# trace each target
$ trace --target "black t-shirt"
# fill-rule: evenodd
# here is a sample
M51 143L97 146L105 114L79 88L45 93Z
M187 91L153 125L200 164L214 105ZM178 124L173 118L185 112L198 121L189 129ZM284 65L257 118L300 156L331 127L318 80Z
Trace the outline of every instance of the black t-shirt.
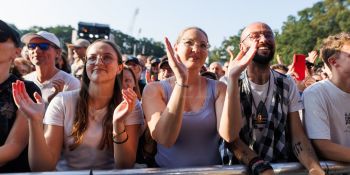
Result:
M18 109L14 101L12 94L12 83L19 79L19 78L11 74L7 80L0 85L0 144L1 146L5 143L7 138L16 119L16 112ZM28 151L27 146L20 155L19 157L14 160L9 162L3 166L0 167L0 172L25 172L30 171L28 160ZM36 92L41 93L40 89L32 82L28 81L24 81L26 89L30 97L34 100L33 94Z

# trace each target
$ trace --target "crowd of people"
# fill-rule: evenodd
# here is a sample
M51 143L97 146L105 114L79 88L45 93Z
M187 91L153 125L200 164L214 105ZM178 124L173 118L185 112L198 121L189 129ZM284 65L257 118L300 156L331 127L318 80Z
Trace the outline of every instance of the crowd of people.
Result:
M166 55L162 58L140 55L136 57L122 54L118 46L112 41L104 39L91 42L84 39L79 39L68 44L66 52L57 35L46 31L41 31L20 36L18 32L0 19L0 172L61 171L95 169L120 169L144 167L174 168L241 164L246 165L248 174L275 174L270 163L299 162L308 170L309 174L326 174L319 164L319 159L346 162L350 162L350 112L348 107L350 103L350 33L341 33L327 37L318 51L311 51L308 55L301 75L295 62L288 66L284 64L279 56L275 65L271 65L275 52L275 40L273 32L267 24L260 22L251 23L242 32L239 45L240 51L236 56L228 49L229 60L223 64L217 61L206 66L205 62L209 52L209 38L205 31L197 27L190 27L182 30L174 44L165 38Z

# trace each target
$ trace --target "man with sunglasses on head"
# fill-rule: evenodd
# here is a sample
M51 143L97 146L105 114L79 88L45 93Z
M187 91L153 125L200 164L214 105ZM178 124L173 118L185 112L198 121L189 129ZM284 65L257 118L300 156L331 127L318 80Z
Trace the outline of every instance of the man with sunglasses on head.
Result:
M310 174L325 174L322 169L310 143L305 134L300 120L298 111L304 108L303 107L297 88L292 78L270 69L270 63L273 58L275 50L275 42L273 33L271 29L267 24L259 22L255 22L244 29L241 36L240 49L241 50L236 59L237 60L247 60L246 55L254 55L253 59L242 73L239 81L241 108L243 119L243 125L240 134L240 138L233 142L226 145L233 153L238 160L248 166L248 171L252 174L273 174L273 169L270 163L275 163L295 161L299 160L309 171ZM223 158L225 163L234 162L226 153ZM235 66L236 61L232 61L229 66L229 70Z
M15 59L21 52L20 45L21 44L18 32L0 19L0 173L17 172L25 172L30 171L28 160L27 146L29 137L27 120L22 111L19 110L16 105L12 95L12 83L16 82L20 78L10 73L10 69L11 65ZM40 89L32 82L24 81L25 89L34 101L33 93L36 92L40 93Z
M61 45L59 39L52 33L44 31L40 31L36 33L29 33L22 36L21 41L26 44L30 60L35 67L35 71L31 73L24 76L24 79L32 81L41 89L43 99L47 108L48 104L54 96L63 91L68 91L80 88L80 81L73 76L55 67L55 60L61 56Z

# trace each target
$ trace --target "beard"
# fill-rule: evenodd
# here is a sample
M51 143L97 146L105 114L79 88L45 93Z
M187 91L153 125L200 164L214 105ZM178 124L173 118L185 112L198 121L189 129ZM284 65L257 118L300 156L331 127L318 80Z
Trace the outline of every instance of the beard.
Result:
M253 59L254 62L259 64L262 65L268 65L271 60L273 59L274 53L275 52L273 48L271 47L269 47L269 50L264 51L260 51L258 50L255 55ZM264 53L267 52L269 53Z

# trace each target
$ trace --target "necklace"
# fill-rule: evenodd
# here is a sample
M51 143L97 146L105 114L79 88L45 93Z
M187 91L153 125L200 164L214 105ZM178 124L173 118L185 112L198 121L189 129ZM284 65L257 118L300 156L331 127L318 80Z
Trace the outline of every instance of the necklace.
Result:
M256 111L256 116L257 117L253 118L254 128L262 129L263 127L259 126L261 127L257 126L260 124L265 124L267 121L268 113L265 104L269 95L270 85L270 76L269 74L268 83L268 87L265 99L264 100L259 102L258 107L256 107L255 101L253 95L253 93L251 96L251 100ZM251 91L252 94L252 90L249 80L248 78L248 82L249 90ZM246 76L248 77L248 75Z

